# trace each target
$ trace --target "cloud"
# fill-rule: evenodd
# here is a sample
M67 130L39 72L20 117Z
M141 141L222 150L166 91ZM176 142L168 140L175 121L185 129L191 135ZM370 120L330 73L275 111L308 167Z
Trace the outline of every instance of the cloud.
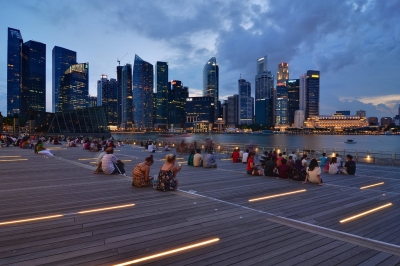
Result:
M202 97L203 95L203 91L201 89L189 88L189 97Z

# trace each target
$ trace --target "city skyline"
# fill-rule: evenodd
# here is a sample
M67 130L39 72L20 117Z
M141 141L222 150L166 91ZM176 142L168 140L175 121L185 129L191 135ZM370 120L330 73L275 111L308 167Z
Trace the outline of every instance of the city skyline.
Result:
M395 78L400 68L396 60L400 54L399 48L395 45L400 37L400 28L394 22L400 11L399 3L392 1L377 2L369 1L348 1L344 3L313 3L311 11L304 8L308 1L284 1L272 4L262 1L250 1L245 3L233 1L227 3L217 2L213 5L206 2L193 3L177 1L162 6L160 1L122 3L117 7L101 8L112 2L84 3L76 1L62 2L41 1L37 2L23 1L16 3L8 2L2 12L3 19L7 22L0 36L4 48L7 43L7 27L19 29L24 37L24 41L34 40L46 44L47 69L46 76L47 112L52 108L51 51L55 45L77 52L77 62L90 62L89 93L96 96L96 83L102 73L116 79L117 59L127 54L121 64L133 63L135 54L139 54L154 66L157 61L169 62L169 79L179 79L189 87L190 96L202 96L202 68L209 58L216 57L220 70L220 100L235 93L239 76L255 84L254 77L256 73L255 60L267 54L269 61L268 69L275 74L279 63L288 62L290 67L290 78L297 79L309 69L321 70L321 99L320 114L330 114L338 110L367 110L367 116L390 116L396 115L400 98ZM0 57L0 111L6 115L7 72L6 67L7 55L5 50ZM144 24L138 23L145 15L155 21L157 15L166 20L162 27L154 23ZM209 15L209 22L202 19L211 7L223 15ZM287 10L284 22L280 19L278 24L273 21L281 16L277 10ZM171 15L171 9L185 15ZM66 9L69 13L67 17L61 15ZM111 14L114 19L106 20ZM73 15L76 20L67 19ZM136 19L128 20L133 15ZM296 21L297 27L291 26Z

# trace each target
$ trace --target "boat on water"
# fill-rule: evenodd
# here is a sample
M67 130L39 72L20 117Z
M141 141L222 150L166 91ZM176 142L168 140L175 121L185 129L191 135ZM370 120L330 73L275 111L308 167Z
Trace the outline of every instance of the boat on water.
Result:
M190 137L191 135L192 134L187 132L187 131L171 129L167 132L159 133L158 136L161 137L173 137L177 136L184 137Z
M272 130L262 130L261 134L264 135L270 135L274 134L274 131Z
M345 141L345 143L350 144L355 144L356 142L356 141L352 139L347 139L349 140Z

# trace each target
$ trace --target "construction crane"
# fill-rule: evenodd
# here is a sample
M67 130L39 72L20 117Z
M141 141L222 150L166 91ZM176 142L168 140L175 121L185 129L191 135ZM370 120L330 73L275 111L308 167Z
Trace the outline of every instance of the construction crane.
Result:
M117 57L117 61L120 67L120 63L121 61L125 56L129 53L126 53L121 59L121 60L119 59Z

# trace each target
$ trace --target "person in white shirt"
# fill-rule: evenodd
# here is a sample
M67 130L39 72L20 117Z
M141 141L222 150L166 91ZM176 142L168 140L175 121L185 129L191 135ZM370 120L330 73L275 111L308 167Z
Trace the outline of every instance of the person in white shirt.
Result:
M152 143L150 142L148 146L148 150L150 153L154 153L155 151L155 149Z
M301 159L302 165L305 167L307 167L308 162L307 161L307 154L304 154L302 158Z
M201 151L202 150L198 149L197 148L196 153L193 158L193 166L198 167L203 165L203 156L201 155Z
M295 161L297 160L297 155L296 157L295 151L292 151L292 154L289 156L292 156L292 160Z
M330 162L329 165L329 174L338 174L340 173L339 168L339 166L337 162L337 158L336 157L332 157Z
M114 151L112 147L110 147L106 149L106 153L103 157L101 161L101 167L104 173L105 174L109 175L114 174L124 174L125 172L124 167L125 167L124 163L117 159L117 157L113 154L113 150ZM99 172L95 171L94 173L96 174Z
M246 163L247 165L248 154L249 156L249 151L247 148L246 150L243 154L242 157L242 163Z
M318 162L316 159L312 159L310 162L310 163L306 170L307 174L305 181L303 183L304 185L308 181L311 183L315 183L319 185L320 187L322 184L322 180L320 174L321 176L321 170L319 166L318 167Z
M344 166L341 164L343 164L343 160L342 159L339 155L340 154L336 154L337 162L339 167L340 167Z

